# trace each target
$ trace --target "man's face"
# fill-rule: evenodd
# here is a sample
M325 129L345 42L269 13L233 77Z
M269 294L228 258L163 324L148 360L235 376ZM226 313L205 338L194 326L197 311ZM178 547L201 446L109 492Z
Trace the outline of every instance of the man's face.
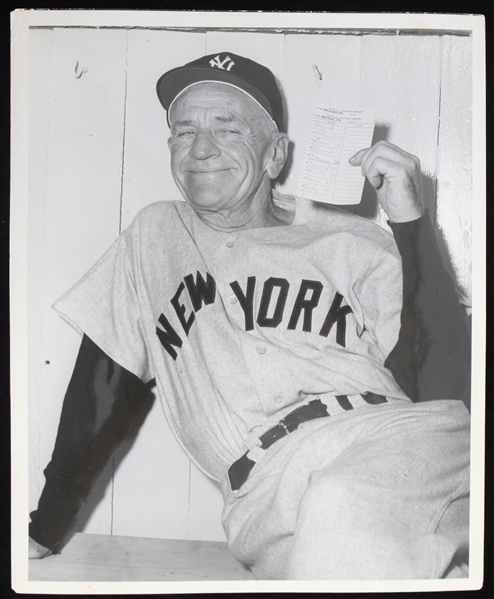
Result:
M246 94L234 87L215 83L201 83L190 88L177 98L170 111L171 137L168 141L171 153L171 167L174 178L183 195L193 208L200 212L221 212L227 215L246 208L252 201L264 177L269 178L266 170L271 154L271 140L277 133L273 125L271 130L262 109Z

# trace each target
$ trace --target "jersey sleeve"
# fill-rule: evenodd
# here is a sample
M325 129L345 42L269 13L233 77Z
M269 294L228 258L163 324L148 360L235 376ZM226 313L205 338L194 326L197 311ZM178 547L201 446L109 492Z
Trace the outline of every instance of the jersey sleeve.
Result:
M127 230L119 237L102 257L78 283L52 305L69 323L89 337L112 359L144 382L150 381L154 376L151 367L146 344L146 340L132 265L130 230Z
M400 325L400 315L403 303L402 284L402 261L398 250L392 238L387 236L387 243L375 253L369 265L358 290L358 296L363 313L364 330L371 337L377 352L376 359L383 363L396 344L399 337Z

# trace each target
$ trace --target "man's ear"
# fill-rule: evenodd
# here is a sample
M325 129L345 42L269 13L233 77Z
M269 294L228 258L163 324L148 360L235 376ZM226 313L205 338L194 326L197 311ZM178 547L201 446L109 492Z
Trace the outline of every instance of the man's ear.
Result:
M280 173L288 157L288 147L289 141L288 137L285 133L275 132L271 141L269 159L266 166L266 171L270 179L276 179Z

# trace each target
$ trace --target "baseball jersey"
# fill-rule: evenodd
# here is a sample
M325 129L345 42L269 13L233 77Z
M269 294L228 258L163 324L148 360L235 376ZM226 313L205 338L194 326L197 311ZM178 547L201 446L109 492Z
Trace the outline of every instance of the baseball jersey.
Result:
M146 382L155 377L159 396L171 428L189 457L209 476L220 481L231 463L244 453L250 440L257 437L311 395L326 393L349 395L371 392L404 401L410 401L383 364L398 340L402 302L402 280L401 259L393 237L377 225L343 211L296 198L296 217L291 225L220 233L204 223L185 202L160 202L146 207L96 264L54 307L69 321L84 332L116 362Z

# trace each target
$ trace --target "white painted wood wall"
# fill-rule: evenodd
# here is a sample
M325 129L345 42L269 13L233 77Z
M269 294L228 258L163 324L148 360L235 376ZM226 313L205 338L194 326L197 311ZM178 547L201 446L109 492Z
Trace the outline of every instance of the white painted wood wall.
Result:
M270 67L282 85L289 113L288 132L294 143L291 168L279 189L294 194L311 115L316 99L350 107L364 103L375 108L377 123L375 139L386 139L421 157L427 202L446 246L460 289L470 295L472 223L471 162L471 39L461 35L368 35L199 32L135 29L54 28L30 30L29 202L29 284L30 508L34 510L44 482L43 470L50 458L62 403L81 338L49 306L87 271L142 207L154 201L180 198L170 173L165 114L155 95L155 82L164 71L206 54L223 50L245 55ZM75 528L89 532L135 536L224 540L220 522L221 500L218 488L191 465L171 435L157 400L133 443L129 441L109 465ZM366 185L364 199L357 212L387 225ZM317 78L314 64L323 76Z

